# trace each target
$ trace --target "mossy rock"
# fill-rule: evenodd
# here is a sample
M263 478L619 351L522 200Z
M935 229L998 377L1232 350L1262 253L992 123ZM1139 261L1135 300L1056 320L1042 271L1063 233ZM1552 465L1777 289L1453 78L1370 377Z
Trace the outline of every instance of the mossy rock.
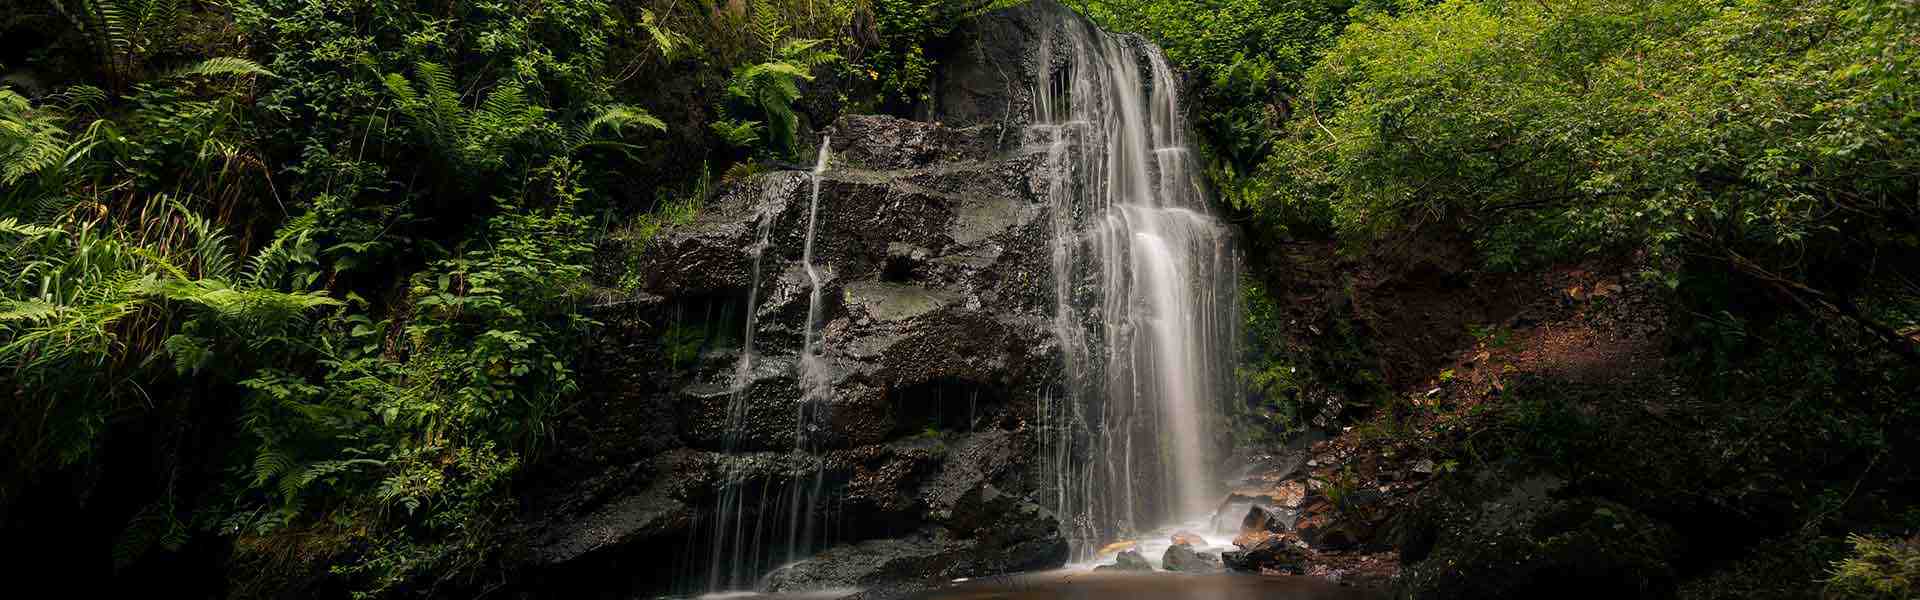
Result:
M1477 508L1447 513L1466 517L1428 521L1436 528L1432 553L1405 569L1396 583L1396 597L1411 599L1470 598L1482 599L1566 597L1669 598L1675 595L1676 577L1672 564L1680 542L1670 527L1619 503L1599 498L1552 500L1518 491L1498 500L1482 503Z

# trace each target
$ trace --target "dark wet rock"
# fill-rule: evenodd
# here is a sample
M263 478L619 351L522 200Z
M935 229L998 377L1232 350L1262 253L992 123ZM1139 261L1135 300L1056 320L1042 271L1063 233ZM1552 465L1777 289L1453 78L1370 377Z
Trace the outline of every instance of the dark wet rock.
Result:
M1052 514L1037 505L1001 495L989 498L983 493L974 509L980 512L963 522L977 527L971 530L961 527L932 527L910 536L879 539L834 547L807 559L775 570L763 580L762 588L775 592L793 592L844 588L904 582L930 585L964 577L974 577L1048 568L1064 563L1069 549ZM989 521L997 527L984 526Z
M992 126L1005 130L1017 130L1035 111L1034 86L1020 77L1030 69L1034 48L1039 47L1043 36L1060 20L1081 18L1056 1L1027 2L962 24L952 39L956 44L931 87L938 91L930 111L943 123L967 126Z
M1219 572L1225 569L1219 555L1211 552L1205 553L1195 551L1191 545L1179 544L1168 548L1162 559L1162 565L1165 570L1176 572L1205 573Z
M1372 529L1370 525L1358 518L1330 510L1302 516L1295 524L1293 530L1300 540L1316 551L1340 550L1351 549L1371 540Z
M969 161L980 161L992 158L997 150L997 130L947 127L936 123L911 121L885 116L853 115L842 118L834 124L833 150L841 165L867 170L902 170Z
M1271 508L1259 505L1253 505L1248 507L1240 526L1241 533L1258 532L1268 532L1279 533L1293 530L1298 516L1298 511L1284 508Z
M544 564L560 564L575 560L594 552L617 547L636 540L662 537L668 534L682 532L690 527L696 515L692 508L667 496L665 486L656 486L640 494L625 497L605 505L578 519L565 522L547 531L545 537L535 542L532 548L532 560Z
M1115 564L1097 566L1094 570L1103 571L1150 571L1154 570L1151 564L1136 550L1127 550L1117 553Z
M1482 498L1464 494L1450 497L1407 517L1399 528L1402 541L1424 546L1395 582L1399 598L1535 598L1562 595L1566 590L1579 589L1584 597L1652 598L1671 597L1675 590L1676 573L1672 563L1682 543L1671 527L1617 502L1594 497L1552 498L1560 486L1556 480L1533 479L1520 482L1498 497Z
M1296 574L1304 572L1307 556L1305 551L1295 546L1291 540L1281 536L1269 536L1240 551L1229 551L1222 554L1223 563L1226 568L1236 571L1259 573L1275 572Z

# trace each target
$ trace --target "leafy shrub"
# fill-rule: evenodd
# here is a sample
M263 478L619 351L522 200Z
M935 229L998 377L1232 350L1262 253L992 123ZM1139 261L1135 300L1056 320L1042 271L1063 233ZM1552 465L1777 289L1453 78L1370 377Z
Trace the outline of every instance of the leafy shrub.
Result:
M1920 591L1920 540L1862 536L1856 534L1847 537L1853 549L1852 555L1834 564L1828 582L1829 597L1845 599L1881 599L1910 598Z

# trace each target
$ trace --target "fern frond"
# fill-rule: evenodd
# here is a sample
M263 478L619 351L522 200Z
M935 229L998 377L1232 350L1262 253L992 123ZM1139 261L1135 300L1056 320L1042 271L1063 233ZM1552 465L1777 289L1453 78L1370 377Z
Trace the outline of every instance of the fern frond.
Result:
M106 105L108 97L105 91L97 87L82 84L69 86L57 92L48 95L43 98L43 102L59 106L65 112L71 113L84 110L98 114Z
M729 145L737 147L745 147L750 146L757 142L761 134L761 122L748 120L720 120L710 123L710 129Z
M254 459L252 471L254 486L258 487L263 486L277 476L294 471L295 461L290 455L269 447L263 447Z
M198 267L199 276L204 278L225 279L231 276L235 262L229 247L230 238L215 225L172 197L165 199L168 207L181 221L194 240L192 259Z
M68 155L70 134L61 126L63 118L56 113L35 107L25 98L10 90L0 89L0 184L12 186L27 176L58 166Z
M678 50L689 42L686 36L668 29L658 18L652 10L643 8L641 12L641 27L649 34L663 58L671 61L676 55Z
M49 321L63 316L69 311L66 307L53 303L36 300L19 300L17 301L0 302L0 325L12 323L36 323Z
M166 78L173 78L195 76L254 76L275 77L274 73L258 63L247 59L234 57L213 57L200 62L175 69L166 74Z
M257 287L267 287L284 274L280 272L288 264L300 259L295 254L299 247L305 244L312 227L318 223L318 213L306 213L289 221L281 227L272 241L255 253L242 277L246 284Z
M15 218L9 217L0 219L0 235L11 236L21 238L20 243L29 243L45 238L65 234L65 230L57 228L24 223Z
M173 358L176 374L189 375L199 370L213 354L207 339L183 334L170 335L161 345L168 355Z
M423 84L424 90L423 101L431 116L434 136L449 137L461 121L461 116L465 112L459 100L452 75L440 64L428 62L416 63L416 72Z
M582 127L589 134L597 133L600 129L605 128L617 134L628 126L647 127L663 132L667 130L666 124L643 109L618 104L603 107L597 115Z

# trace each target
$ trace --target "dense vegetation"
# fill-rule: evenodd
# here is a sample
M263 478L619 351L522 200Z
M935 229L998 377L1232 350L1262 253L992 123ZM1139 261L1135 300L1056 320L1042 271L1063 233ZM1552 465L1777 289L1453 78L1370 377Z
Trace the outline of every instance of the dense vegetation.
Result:
M551 419L577 391L574 357L591 321L582 310L625 274L589 272L592 246L602 236L644 237L701 202L712 178L750 159L790 157L798 131L852 104L910 103L926 87L930 66L921 45L988 4L887 0L709 2L565 0L538 2L50 0L10 5L0 25L9 44L0 66L0 254L8 267L0 291L0 379L8 387L0 509L10 527L36 509L65 503L60 480L84 481L107 468L109 444L157 456L140 477L115 472L101 490L142 496L114 538L116 569L204 538L227 539L267 574L294 563L329 565L339 585L362 593L466 579L481 572L517 472L539 453ZM824 77L839 83L816 100L803 102L800 84Z
M99 485L123 505L73 515L112 516L114 569L198 543L229 547L262 578L294 565L331 564L331 585L371 595L481 579L513 502L511 487L578 390L574 361L593 322L583 307L618 294L632 273L596 271L591 251L603 239L637 242L697 209L718 180L793 157L806 130L845 112L909 112L924 99L934 67L927 46L969 15L1013 2L917 0L569 0L427 3L386 0L44 0L0 14L0 238L0 386L6 386L0 519L10 528ZM1213 185L1250 238L1248 378L1262 419L1241 429L1258 440L1297 430L1317 389L1372 403L1387 392L1378 376L1349 366L1366 352L1353 330L1316 349L1289 344L1258 261L1284 241L1326 240L1359 257L1375 246L1434 239L1467 244L1488 273L1630 252L1683 310L1675 328L1706 394L1774 393L1754 402L1803 423L1795 443L1834 440L1836 462L1866 456L1892 463L1911 456L1920 300L1920 4L1903 0L1450 0L1067 0L1104 26L1148 35L1185 74ZM1910 522L1861 532L1834 588L1887 595L1874 569L1914 567L1912 543L1890 539Z

